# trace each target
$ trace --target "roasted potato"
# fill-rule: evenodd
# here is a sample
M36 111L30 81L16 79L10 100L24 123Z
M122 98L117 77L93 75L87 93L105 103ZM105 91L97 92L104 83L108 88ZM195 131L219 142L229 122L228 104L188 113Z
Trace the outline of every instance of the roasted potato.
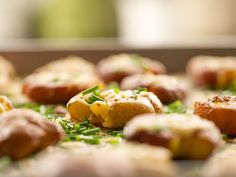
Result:
M39 114L33 111L25 109L14 109L10 111L5 113L0 116L0 157L7 156L15 160L23 158L31 154L39 151L45 148L50 145L54 144L61 140L63 136L63 130L58 126L54 123L48 121Z
M162 74L166 72L166 68L163 64L156 60L152 60L138 55L132 54L120 54L116 55L112 55L107 58L102 60L98 63L98 72L103 80L106 82L112 82L112 81L120 83L123 78L127 76L139 73L143 73L148 72L158 74Z
M106 150L97 149L96 151L87 153L80 154L72 153L63 154L63 153L55 155L55 154L48 155L40 159L34 171L35 173L34 177L75 177L79 176L84 177L174 177L178 172L176 166L171 162L170 157L170 153L167 149L161 148L154 148L150 146L143 145L139 145L123 144L110 148L106 148Z
M69 98L71 98L83 90L84 90L94 85L103 85L103 84L96 75L92 74L86 74L70 72L58 72L56 73L50 72L44 71L46 72L35 73L30 75L25 78L22 89L22 92L26 95L33 101L39 103L48 104L65 103L71 99Z
M192 58L187 65L186 71L187 70L188 75L196 85L205 87L209 87L217 89L223 89L227 87L235 80L236 76L236 58L234 57L224 57L204 56L199 56Z
M182 82L173 76L163 75L143 74L134 74L136 75L129 76L123 79L121 83L121 88L125 90L128 89L135 89L141 87L146 87L148 91L152 92L158 96L162 103L166 104L179 100L183 101L184 100L186 96L186 92L185 83Z
M235 108L236 102L236 96L216 96L206 101L195 102L194 107L194 113L198 115L202 118L207 119L215 123L216 126L220 129L222 133L229 135L236 135L236 106Z
M125 128L125 136L128 141L148 144L156 146L161 146L170 149L173 154L174 158L189 159L206 159L218 146L220 142L221 138L220 133L218 129L211 121L203 120L197 116L188 114L169 114L163 115L147 114L145 115L141 115L134 118L129 122L127 124Z
M143 92L137 93L134 91L129 90L125 91L119 91L119 93L114 93L116 92L112 89L100 92L98 96L93 93L83 94L87 92L85 91L74 97L67 103L67 108L73 121L82 121L86 117L88 117L91 123L99 124L104 127L111 128L120 128L124 126L127 121L131 119L135 116L140 114L149 113L160 113L161 111L162 105L160 101L153 93L149 92Z

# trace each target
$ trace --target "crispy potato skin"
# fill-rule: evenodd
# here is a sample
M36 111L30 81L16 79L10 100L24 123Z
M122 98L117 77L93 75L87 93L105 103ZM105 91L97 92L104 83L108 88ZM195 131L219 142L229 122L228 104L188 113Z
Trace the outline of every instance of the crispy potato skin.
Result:
M123 90L130 89L136 89L140 87L148 88L146 89L151 92L152 92L156 95L157 95L163 104L168 104L178 100L184 101L186 97L187 93L186 89L183 82L179 81L175 77L166 75L162 75L144 74L138 74L130 76L129 76L123 79L121 83L121 87Z
M164 65L160 62L156 60L152 60L148 58L143 57L139 57L139 59L138 63L132 59L132 55L126 54L120 54L118 55L109 56L109 57L102 60L98 63L98 72L102 79L107 83L111 82L115 82L119 83L123 80L122 79L128 76L139 73L143 73L147 72L157 74L161 74L166 73L166 69Z
M234 57L225 57L205 56L196 56L191 59L188 63L186 69L188 76L191 78L195 85L205 87L210 87L216 89L223 89L231 84L231 83L234 79L236 75L236 58Z
M185 117L180 114L171 114L169 118L168 115L161 115L147 114L138 116L129 122L128 123L125 128L126 132L125 133L126 138L128 141L135 142L157 146L165 147L171 151L175 159L205 159L209 157L215 149L219 146L220 140L220 135L219 130L215 127L213 123L207 121L203 121L196 116L192 115L193 118L189 117ZM185 123L186 121L187 127L180 125ZM199 125L193 125L197 123Z
M52 145L56 143L63 138L63 132L61 128L53 123L46 120L39 114L35 112L29 110L23 109L15 109L3 114L0 118L0 126L1 130L0 135L0 156L8 156L15 160L23 158L31 154L39 151L45 148L50 145Z
M167 148L169 148L171 144L171 140L173 139L174 135L170 134L158 134L154 132L142 130L136 132L131 136L127 137L127 140L130 141L136 141L140 143L148 144L157 146L161 146Z
M68 86L67 85L63 86L58 86L52 87L54 86L40 85L36 85L32 86L28 84L24 84L22 88L22 92L35 102L45 104L50 104L65 103L69 101L70 99L71 98L86 88L82 88L79 86L74 85Z
M53 61L35 70L35 72L25 78L22 88L22 92L27 96L33 101L38 103L49 104L66 103L74 96L80 92L90 87L97 85L103 85L103 83L98 77L96 70L95 65L79 57L72 56L67 58Z
M177 100L179 100L183 101L186 97L186 93L185 91L181 89L171 90L167 89L164 87L156 87L152 86L147 88L148 90L148 91L152 92L157 95L159 99L160 99L162 103L167 104L171 103Z
M194 113L198 115L202 118L207 119L215 123L217 127L221 130L222 133L229 135L236 135L236 107L235 109L236 97L234 96L228 96L218 97L218 96L212 98L205 102L195 102L194 107Z

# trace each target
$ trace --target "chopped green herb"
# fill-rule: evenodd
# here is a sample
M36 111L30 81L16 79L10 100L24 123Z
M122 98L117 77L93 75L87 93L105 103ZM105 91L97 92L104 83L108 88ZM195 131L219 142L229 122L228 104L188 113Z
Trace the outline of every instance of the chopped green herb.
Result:
M164 131L164 128L159 126L157 126L153 128L153 132L154 131L158 133L160 133L163 129Z
M114 82L113 82L109 84L107 88L109 89L113 89L116 94L117 92L117 95L120 91L120 89L118 83Z
M136 94L140 94L142 92L147 92L147 88L144 88L140 87L134 90L135 95Z
M89 94L89 93L93 93L98 90L99 90L99 87L97 86L90 88L83 91L82 94L83 96Z
M87 142L85 143L94 144L100 144L100 138L91 136L78 135L76 138L78 139L76 140Z
M165 114L174 113L185 113L186 111L186 107L182 102L178 100L179 101L176 101L164 107L164 112Z
M122 142L122 138L118 137L110 137L104 140L106 141L106 142L110 144L115 145L120 144Z
M228 139L228 135L226 134L222 134L222 138L223 140L227 140Z
M105 101L103 99L93 94L94 95L92 95L89 97L87 102L90 104L91 104L97 101Z
M12 163L12 161L9 157L5 156L3 157L1 157L0 160L0 169L2 169L8 166Z
M234 93L236 93L236 79L232 81L230 85L229 83L229 86L224 89L224 90Z
M60 81L60 78L54 78L53 77L52 82L56 82Z
M113 136L122 137L123 139L124 135L123 130L108 130L106 133L109 135Z
M97 128L87 129L89 130L84 130L83 133L85 135L93 135L98 133L102 130L100 128L96 127Z

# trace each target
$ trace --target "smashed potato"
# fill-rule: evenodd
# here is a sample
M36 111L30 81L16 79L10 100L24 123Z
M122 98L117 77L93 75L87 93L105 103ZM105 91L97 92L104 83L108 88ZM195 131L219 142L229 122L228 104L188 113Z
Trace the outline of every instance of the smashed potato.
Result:
M236 96L216 96L212 98L207 100L208 101L195 102L194 109L194 113L198 115L202 118L207 119L214 122L219 129L220 129L222 133L229 135L236 135Z
M135 116L140 114L149 113L160 113L161 111L162 105L160 101L153 93L149 92L142 92L138 93L134 91L129 90L125 91L119 91L117 94L112 88L111 90L107 90L100 92L98 96L94 93L83 94L87 91L82 92L78 95L72 98L67 104L67 108L73 121L82 121L86 116L90 121L91 123L98 124L104 127L111 128L120 128L124 126L126 122L133 118Z
M160 74L161 75L147 74L136 74L127 77L122 80L121 84L121 88L125 90L128 89L135 89L140 87L144 87L148 89L147 90L156 94L163 104L166 104L171 103L177 100L181 100L182 101L185 99L187 90L185 86L185 83L173 76L166 75Z
M10 111L5 113L3 113L0 117L0 157L7 156L15 160L21 159L27 156L44 149L50 145L54 145L63 138L64 134L62 128L56 124L47 120L38 113L30 110L24 109L14 109Z
M115 82L113 81L120 83L124 77L135 74L140 73L145 73L147 72L157 74L161 74L166 73L166 69L164 65L159 61L158 60L154 60L134 54L126 54L125 53L121 54L113 55L101 60L98 64L98 72L100 76L104 81L108 83L111 82Z
M229 86L234 80L236 76L236 61L235 57L226 57L206 56L196 56L189 61L187 65L187 73L188 75L196 85L205 87L209 87L219 89L223 89Z
M174 158L189 159L204 159L208 157L218 146L220 142L221 138L220 132L216 126L212 122L205 120L203 120L197 116L188 114L169 114L163 115L147 114L138 116L130 121L125 128L125 136L128 141L136 142L153 145L154 146L161 146L167 148L171 150Z

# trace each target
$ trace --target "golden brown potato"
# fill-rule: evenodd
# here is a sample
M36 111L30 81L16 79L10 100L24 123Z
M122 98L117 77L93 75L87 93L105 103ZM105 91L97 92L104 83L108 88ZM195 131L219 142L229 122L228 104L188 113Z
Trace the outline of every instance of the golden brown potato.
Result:
M214 88L219 89L224 89L224 88L229 86L236 77L236 58L234 57L224 57L204 56L199 56L192 58L187 65L186 71L187 70L188 75L196 85L201 86Z
M160 74L166 73L166 69L163 64L156 60L152 60L138 55L132 54L120 54L116 55L112 55L107 58L102 60L98 63L98 71L102 79L106 82L112 82L112 81L120 83L123 78L127 76L139 73L143 73L147 72L151 73Z
M50 122L44 118L39 114L33 111L25 109L14 109L10 111L1 115L0 118L0 156L8 156L13 159L20 159L25 157L31 154L39 151L45 148L50 145L54 144L61 140L63 136L63 130L53 122Z
M143 92L137 93L134 91L129 90L125 91L119 91L119 93L114 93L116 92L113 89L100 92L98 96L93 93L85 94L81 93L70 100L67 105L67 108L73 121L82 121L86 117L88 117L91 123L98 124L102 125L103 127L112 128L120 128L124 126L127 121L131 119L135 116L140 114L149 113L157 113L161 112L162 105L160 101L153 93L149 92Z
M134 74L136 75L129 76L123 79L121 83L121 88L125 90L130 89L135 89L141 87L147 88L148 91L152 92L158 96L162 103L166 104L179 100L183 101L185 99L186 95L186 89L184 83L179 80L173 76L163 75L143 74Z
M167 149L161 148L154 148L150 146L144 145L138 145L124 144L116 146L110 148L106 148L106 150L96 149L98 150L83 154L69 153L65 154L61 153L56 155L48 155L40 159L38 165L37 163L34 170L35 174L31 176L40 177L79 177L77 176L86 177L172 177L177 176L177 170L176 166L172 163L170 157L170 153Z
M49 104L66 103L71 98L83 90L84 90L95 85L103 85L102 81L98 77L96 70L95 65L81 58L77 57L67 57L69 58L53 61L42 67L38 69L32 74L25 78L22 89L22 92L26 95L33 101L40 103Z
M167 148L171 150L175 158L188 159L204 159L208 157L216 148L219 144L221 139L220 133L216 126L212 122L205 120L200 119L198 116L187 114L169 114L163 115L148 114L142 115L136 117L129 122L127 124L125 128L125 136L128 141L143 143L152 145L157 146L161 146Z
M236 96L216 96L212 98L207 100L208 101L195 102L194 109L194 113L198 115L202 118L207 119L215 123L217 127L221 130L222 133L229 135L236 135L236 118L235 120L236 114L236 106L235 108L236 102Z
M71 98L83 90L84 90L95 85L103 85L103 84L97 76L91 73L92 74L86 74L70 72L56 72L58 73L49 72L45 71L45 72L36 73L32 74L25 78L22 90L24 94L28 96L29 98L35 102L40 103L48 104L65 103L71 99L69 98Z

